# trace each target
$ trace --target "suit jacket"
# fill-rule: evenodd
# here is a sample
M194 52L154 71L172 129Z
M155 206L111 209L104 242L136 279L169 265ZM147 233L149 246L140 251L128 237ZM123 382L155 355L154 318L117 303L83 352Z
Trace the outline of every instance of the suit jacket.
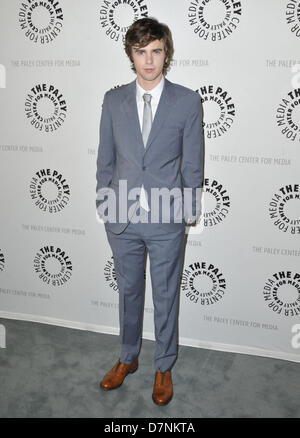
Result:
M100 138L97 161L97 193L101 189L103 194L107 188L115 190L116 198L116 222L106 222L105 226L114 233L119 234L126 228L127 220L120 221L118 216L123 198L119 201L119 180L126 180L126 197L132 188L140 188L143 184L148 196L148 204L153 211L151 188L159 188L175 189L175 195L170 198L170 223L164 223L166 219L161 207L157 211L156 219L162 228L167 232L185 223L190 217L199 215L201 206L197 201L196 188L203 187L204 151L201 98L198 93L185 87L175 84L166 79L146 147L144 147L138 115L136 100L136 81L107 92L104 97L100 126ZM136 198L127 201L129 221L132 216L134 209L138 203ZM182 213L180 223L174 223L174 207L178 208L179 204ZM182 197L185 188L191 188L192 202L188 202ZM96 204L100 216L104 215L104 200L97 199Z

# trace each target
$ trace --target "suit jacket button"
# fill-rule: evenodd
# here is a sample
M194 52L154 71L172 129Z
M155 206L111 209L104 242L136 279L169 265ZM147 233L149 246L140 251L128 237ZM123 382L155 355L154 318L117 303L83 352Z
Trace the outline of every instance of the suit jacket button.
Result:
M144 166L143 165L142 170L146 170L146 166Z

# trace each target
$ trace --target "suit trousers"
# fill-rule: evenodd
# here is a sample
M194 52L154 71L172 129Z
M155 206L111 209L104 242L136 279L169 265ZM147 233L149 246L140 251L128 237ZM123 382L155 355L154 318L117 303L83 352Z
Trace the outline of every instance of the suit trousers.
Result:
M140 222L134 223L130 222L121 234L116 234L107 229L107 237L113 254L116 276L119 292L119 317L121 350L120 361L127 364L137 360L141 345L145 282L145 262L146 248L149 255L153 305L154 305L155 347L154 365L156 370L163 372L171 369L177 357L178 333L178 319L179 289L184 249L185 233L185 223L178 224L178 230L166 232L166 223L161 229L159 224L144 223Z

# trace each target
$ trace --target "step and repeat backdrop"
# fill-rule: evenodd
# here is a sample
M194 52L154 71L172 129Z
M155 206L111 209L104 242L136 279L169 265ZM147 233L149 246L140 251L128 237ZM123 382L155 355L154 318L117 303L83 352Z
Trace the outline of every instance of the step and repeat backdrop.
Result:
M125 32L134 20L149 16L169 25L173 33L175 53L168 79L197 91L203 97L205 148L205 178L202 216L199 225L189 228L180 289L180 344L277 358L300 362L300 190L299 186L300 144L300 0L107 0L1 0L0 9L1 50L0 55L0 181L0 317L34 321L101 332L118 334L118 291L112 255L103 225L97 218L95 206L96 162L102 101L107 90L132 81L135 77L123 48ZM144 338L153 339L153 311L151 281L147 261L144 324Z

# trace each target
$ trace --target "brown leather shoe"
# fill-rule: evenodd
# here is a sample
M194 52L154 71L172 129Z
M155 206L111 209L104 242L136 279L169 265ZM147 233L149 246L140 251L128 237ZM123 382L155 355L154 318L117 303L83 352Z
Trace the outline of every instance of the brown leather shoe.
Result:
M120 387L128 373L133 373L137 370L138 366L138 358L136 361L130 364L121 363L119 359L114 366L103 378L99 386L104 390L110 390Z
M162 372L158 371L157 371L155 375L155 380L153 390L152 398L154 402L155 403L159 405L165 405L171 401L173 394L173 387L172 382L171 371Z

